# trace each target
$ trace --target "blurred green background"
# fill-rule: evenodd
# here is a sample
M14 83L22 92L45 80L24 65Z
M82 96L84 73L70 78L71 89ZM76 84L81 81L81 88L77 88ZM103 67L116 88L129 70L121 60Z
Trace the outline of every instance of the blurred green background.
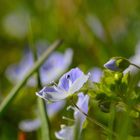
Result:
M22 55L23 49L29 42L29 20L31 23L33 38L33 43L39 40L43 40L51 44L55 40L59 38L64 39L64 44L58 49L62 51L69 47L74 50L74 55L73 62L71 67L80 66L83 70L87 71L93 67L97 66L102 68L104 63L112 56L123 56L128 58L134 55L136 45L139 41L140 37L140 0L72 0L15 0L11 1L7 0L1 0L0 3L0 95L5 95L9 92L13 85L11 85L5 76L5 71L8 66L13 63L17 62L21 59ZM19 104L18 107L10 110L13 114L11 119L11 115L7 115L6 117L9 121L11 125L5 120L6 123L0 122L1 127L4 123L4 128L1 133L3 140L7 138L3 133L7 133L7 137L13 136L12 134L15 130L15 139L17 136L17 130L13 126L17 118L23 117L22 109L28 108L24 106L23 108ZM24 92L34 94L35 89L26 89L20 92ZM30 105L35 101L30 102L29 98ZM11 133L8 131L12 129ZM22 96L22 101L24 98ZM9 129L7 130L7 126Z

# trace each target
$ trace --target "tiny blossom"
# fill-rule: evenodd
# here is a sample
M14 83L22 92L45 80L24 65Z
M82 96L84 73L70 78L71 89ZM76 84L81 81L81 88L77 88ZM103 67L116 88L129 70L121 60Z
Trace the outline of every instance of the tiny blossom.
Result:
M80 134L82 130L82 126L86 118L86 117L82 112L83 112L87 114L88 112L88 108L89 96L87 95L82 94L84 93L79 93L78 96L78 100L76 105L83 111L81 112L81 111L76 108L74 108L74 117L75 121L73 125L71 126L61 125L61 130L55 133L55 135L58 139L65 140L73 140L74 138L74 133L77 123L80 123Z
M31 119L23 120L19 123L19 127L22 131L27 132L31 132L36 130L40 127L41 123L40 119L38 118L34 118L36 119ZM46 105L48 116L50 119L54 117L64 106L65 105L65 101L61 101L59 102L52 103L50 104L46 104Z
M90 74L91 74L89 79L93 82L97 82L96 83L100 81L102 74L102 70L99 68L96 67L90 70Z
M85 75L79 68L74 68L72 69L61 77L59 81L58 85L49 86L45 87L40 91L36 93L36 95L48 101L54 102L57 101L62 100L72 95L76 92L80 90L82 87L87 81L89 77L89 74Z

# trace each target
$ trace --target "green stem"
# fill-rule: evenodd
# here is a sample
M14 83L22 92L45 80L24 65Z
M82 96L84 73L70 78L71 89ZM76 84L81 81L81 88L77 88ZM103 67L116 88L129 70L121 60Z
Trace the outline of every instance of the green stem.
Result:
M135 64L130 62L130 65L132 65L139 69L140 69L140 66L139 66Z
M50 128L48 114L46 109L46 105L43 99L39 98L38 99L37 101L38 105L39 113L41 121L41 140L48 140L52 139L50 137ZM37 51L35 46L33 42L33 35L31 23L31 20L29 20L29 43L33 53L34 59L34 61L37 61L38 57L37 56ZM40 74L39 72L39 68L37 71L37 80L38 90L42 89L43 88L41 82Z
M123 59L129 62L130 65L134 66L139 69L140 69L140 66L136 65L137 64L131 63L128 59L121 57L117 57L115 58L122 59Z
M114 127L113 129L115 117L115 103L111 103L110 112L110 116L109 127L110 131L112 131L113 132ZM114 138L112 134L110 133L108 134L109 138L107 139L111 140L115 139Z
M2 116L12 102L17 95L17 94L24 85L31 75L39 68L48 57L56 48L62 44L62 40L58 40L54 42L42 55L34 65L31 69L25 76L23 79L24 80L19 81L18 83L11 91L8 95L3 101L0 105L0 117Z
M41 123L41 140L50 140L51 139L50 132L50 128L48 115L46 109L46 105L43 99L39 98L38 98L37 102L38 100L38 106L40 115Z
M85 111L84 113L74 102L72 97L72 101L71 99L73 105L84 115L86 116L88 120L92 122L103 129L107 132L112 134L113 136L117 137L116 133L115 133L111 131L109 130L111 129L109 129L105 126L96 120L92 118L89 117L87 113L86 115Z

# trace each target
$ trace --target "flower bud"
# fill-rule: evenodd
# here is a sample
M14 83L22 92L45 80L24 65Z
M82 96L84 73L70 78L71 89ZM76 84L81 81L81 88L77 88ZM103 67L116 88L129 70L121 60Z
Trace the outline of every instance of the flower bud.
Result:
M110 70L115 71L124 71L125 69L129 67L130 63L128 60L121 57L113 57L113 58L108 61L108 62L104 64L104 67Z

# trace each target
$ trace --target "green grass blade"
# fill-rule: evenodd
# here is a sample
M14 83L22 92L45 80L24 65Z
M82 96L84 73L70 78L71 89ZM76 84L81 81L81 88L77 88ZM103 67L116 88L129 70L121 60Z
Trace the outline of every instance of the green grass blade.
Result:
M50 138L51 136L50 135L50 131L48 115L45 108L46 108L45 102L42 100L44 99L38 98L38 106L40 115L39 113L41 121L41 140L48 140L52 139Z
M17 95L17 94L19 91L23 86L31 75L38 69L47 58L57 47L61 45L62 41L63 40L58 40L54 42L42 55L34 65L31 70L27 73L23 79L23 80L20 81L11 91L8 95L3 101L0 105L0 118L6 110Z

